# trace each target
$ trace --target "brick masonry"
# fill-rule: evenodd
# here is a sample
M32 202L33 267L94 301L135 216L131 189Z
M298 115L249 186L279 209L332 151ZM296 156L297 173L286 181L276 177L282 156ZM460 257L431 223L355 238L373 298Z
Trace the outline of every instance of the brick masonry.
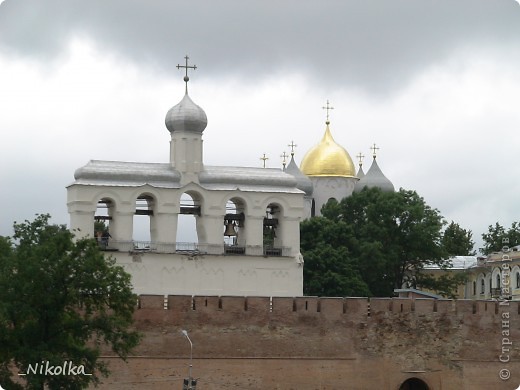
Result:
M141 296L135 314L136 326L144 335L143 341L126 363L106 355L113 374L101 384L100 389L182 389L182 378L187 377L190 351L189 342L180 332L186 328L193 343L193 376L199 380L197 389L393 389L397 390L407 378L420 378L432 389L503 389L514 390L520 385L520 307L517 301L500 305L498 301L448 300L385 298L246 297L156 296ZM500 370L510 370L510 380L499 379Z

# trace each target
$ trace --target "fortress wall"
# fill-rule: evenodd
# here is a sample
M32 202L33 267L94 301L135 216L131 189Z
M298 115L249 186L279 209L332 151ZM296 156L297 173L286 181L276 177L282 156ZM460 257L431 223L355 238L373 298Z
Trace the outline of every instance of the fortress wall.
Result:
M170 323L179 324L186 321L203 322L210 319L214 323L227 323L232 320L237 320L253 325L266 325L271 321L296 323L300 320L314 318L324 322L346 321L364 322L370 317L397 314L460 316L467 319L476 318L498 319L505 310L512 317L518 317L520 313L520 302L514 301L437 300L426 298L370 298L314 297L248 297L226 296L185 296L140 295L135 318L141 320L148 318L161 319Z
M520 327L519 302L512 302L389 298L295 297L176 296L142 295L135 313L135 325L145 337L126 367L116 366L126 374L121 381L134 377L139 381L157 380L157 387L147 381L146 388L162 388L168 381L185 377L186 359L190 353L190 345L180 331L186 329L193 343L194 372L206 389L237 388L266 389L365 389L372 388L397 389L406 378L420 377L433 389L511 389L520 384ZM512 375L510 381L503 381L497 376L501 369L509 369ZM165 366L163 371L148 375L159 366ZM506 363L499 362L501 353L510 360ZM117 389L113 380L106 388ZM283 383L281 387L272 384Z

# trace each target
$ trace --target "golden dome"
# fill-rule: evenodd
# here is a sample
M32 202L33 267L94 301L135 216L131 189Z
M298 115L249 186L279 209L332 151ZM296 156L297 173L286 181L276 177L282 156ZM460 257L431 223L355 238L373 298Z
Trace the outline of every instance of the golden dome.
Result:
M310 149L302 160L300 168L303 173L308 176L325 176L348 177L356 177L356 173L354 164L350 156L346 150L334 141L329 128L329 123L326 122L327 126L323 137L319 144Z

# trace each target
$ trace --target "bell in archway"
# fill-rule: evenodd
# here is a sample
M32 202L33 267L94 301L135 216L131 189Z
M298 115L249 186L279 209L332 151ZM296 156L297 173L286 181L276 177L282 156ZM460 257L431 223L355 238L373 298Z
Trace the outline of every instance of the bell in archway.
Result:
M226 226L225 233L224 231L224 236L236 236L236 232L234 227L234 223L231 221L227 221Z

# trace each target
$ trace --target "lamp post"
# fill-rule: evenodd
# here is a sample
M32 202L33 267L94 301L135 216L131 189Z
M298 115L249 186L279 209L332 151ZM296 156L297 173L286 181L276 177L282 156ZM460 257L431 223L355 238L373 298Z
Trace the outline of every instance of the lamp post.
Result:
M190 344L190 358L189 371L188 388L187 386L186 390L195 390L195 386L191 386L193 385L192 372L192 359L193 345L191 340L189 336L188 337L188 333L186 330L182 330L181 333L186 337Z

